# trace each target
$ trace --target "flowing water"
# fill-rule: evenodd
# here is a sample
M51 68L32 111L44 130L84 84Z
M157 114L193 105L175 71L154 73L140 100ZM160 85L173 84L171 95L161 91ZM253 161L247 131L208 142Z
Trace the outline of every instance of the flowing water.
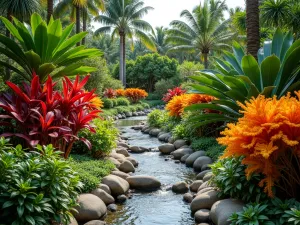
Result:
M162 156L157 150L153 150L142 154L132 154L131 156L137 159L139 163L139 166L136 170L135 175L148 175L156 177L162 184L161 190L149 193L135 192L133 195L132 199L128 199L124 204L118 206L118 211L114 213L109 213L105 221L110 225L193 225L194 221L190 214L189 205L182 200L183 195L173 193L170 189L171 185L179 181L185 181L189 183L195 178L194 172L183 164L176 164L173 160L165 161L166 156ZM146 120L146 117L133 117L118 121L117 125L120 130L124 131L123 136L129 138L129 144L154 149L163 143L159 141L159 140L141 132L129 128L138 124L142 121Z

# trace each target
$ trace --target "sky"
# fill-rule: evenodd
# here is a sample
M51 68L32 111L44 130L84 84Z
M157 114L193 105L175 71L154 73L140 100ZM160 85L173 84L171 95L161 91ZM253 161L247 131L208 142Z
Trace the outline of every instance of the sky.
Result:
M149 13L143 17L143 20L145 20L150 23L153 27L161 26L168 27L171 21L178 19L180 19L180 14L182 10L187 9L191 11L191 10L203 0L144 0L145 4L143 5L147 6L151 6L155 9L150 11L149 12ZM235 8L236 6L240 6L244 8L244 0L226 0L226 4L227 4L229 8ZM93 24L95 28L99 28L101 24L97 23Z

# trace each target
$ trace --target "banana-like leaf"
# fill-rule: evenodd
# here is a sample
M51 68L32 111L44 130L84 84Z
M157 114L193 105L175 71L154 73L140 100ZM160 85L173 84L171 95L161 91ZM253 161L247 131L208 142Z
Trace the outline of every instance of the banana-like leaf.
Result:
M244 51L240 44L235 41L233 41L232 45L234 56L235 54L235 57L240 65L241 65L242 59L245 55Z
M280 69L280 60L277 56L273 55L264 59L261 64L261 74L263 82L263 87L273 86L275 82L277 75Z
M224 57L232 66L237 72L238 74L243 75L244 73L240 65L237 60L232 53L225 51L224 52Z
M288 50L291 46L293 43L293 35L291 31L290 31L285 35L284 40L282 46L280 57L280 61L282 62L283 61L286 54Z
M48 42L47 27L45 22L43 21L44 22L40 23L36 29L34 37L34 40L36 48L36 52L41 58L43 64L45 62L45 58L47 49Z
M190 85L196 90L200 92L198 93L201 93L213 96L217 98L222 98L226 97L223 93L218 90L216 90L210 87L201 85L194 84Z
M57 46L60 41L60 40L62 33L62 25L60 21L59 20L55 20L51 25L47 27L47 32L48 42L46 54L45 59L46 63L52 56L52 54L54 50Z
M14 17L13 16L13 20L18 31L24 42L24 46L25 46L24 50L27 51L33 50L36 51L35 44L31 35L29 32L29 31L25 26L24 24Z
M23 39L20 35L18 31L14 25L7 19L6 18L1 16L2 17L0 17L5 26L9 31L19 42L22 46L24 48L25 48L25 44Z
M252 82L257 88L257 89L261 91L263 87L262 86L262 81L259 66L255 58L251 55L246 55L248 56L244 56L242 60L242 68L244 72L244 73Z
M25 55L29 64L30 64L31 71L32 73L32 69L37 72L41 63L41 59L39 55L37 54L32 50L31 50L27 52L25 52Z
M56 63L54 64L59 64L66 59L71 55L84 49L85 49L85 46L81 45L82 46L78 46L66 52L58 58L52 62Z
M33 13L31 17L31 27L33 37L37 28L43 20L42 19L40 15L36 13Z
M244 102L247 100L247 97L246 97L239 92L240 91L235 90L232 90L225 92L226 95L233 99L235 99L235 100L243 103Z
M284 35L282 31L280 30L282 29L276 29L275 33L273 37L272 44L272 50L271 54L275 54L278 58L280 58L282 46L284 38Z
M248 95L248 91L245 85L242 81L237 78L239 77L228 76L224 76L224 82L233 89L238 90L242 95L246 96Z
M62 44L62 43L66 42L65 41L69 36L73 29L74 25L74 23L73 23L69 25L62 31L61 39L60 37L60 42L58 44L56 48L53 52L52 57L54 57L54 54Z
M222 91L226 91L229 90L227 86L217 80L212 78L210 75L202 74L199 76L190 76L190 77L192 80L200 82L200 84L208 86L214 88L216 88Z
M272 41L268 40L264 42L263 50L264 54L264 58L265 58L271 55L272 49Z
M51 63L45 63L41 65L40 66L37 71L37 73L39 76L41 81L44 82L47 80L47 76L50 75L52 71L57 67Z

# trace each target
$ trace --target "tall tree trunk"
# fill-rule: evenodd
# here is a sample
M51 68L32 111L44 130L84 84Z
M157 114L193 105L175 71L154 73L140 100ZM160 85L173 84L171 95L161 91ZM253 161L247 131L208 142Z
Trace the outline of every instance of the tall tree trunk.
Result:
M11 23L13 20L12 16L13 16L10 8L8 8L7 11L7 18ZM8 80L9 80L11 76L11 72L9 68L4 69L7 71L5 71L6 75L5 73L5 78L3 79ZM7 28L6 31L6 36L9 38L11 38L11 34L9 30ZM11 64L10 63L9 57L6 62L7 64Z
M203 57L204 65L205 69L208 69L208 53L202 53Z
M119 32L120 38L120 59L119 74L119 79L124 85L123 80L124 82L124 52L123 54L124 49L123 46L125 45L123 35L124 37L124 33L123 32Z
M125 89L126 87L126 43L125 41L126 37L124 33L123 40L123 44L124 42L123 47L123 85Z
M85 8L82 13L83 24L83 28L82 26L83 29L83 32L85 32L87 28L87 11ZM85 37L82 39L82 45L84 45L86 40Z
M76 6L76 34L80 33L80 7L78 6ZM79 43L78 41L77 46L80 46L80 42Z
M246 17L247 37L247 53L253 55L256 59L257 57L257 53L260 47L260 43L259 16L259 0L246 0Z
M53 14L53 9L54 3L53 5L53 0L47 0L47 21L49 24L50 19Z

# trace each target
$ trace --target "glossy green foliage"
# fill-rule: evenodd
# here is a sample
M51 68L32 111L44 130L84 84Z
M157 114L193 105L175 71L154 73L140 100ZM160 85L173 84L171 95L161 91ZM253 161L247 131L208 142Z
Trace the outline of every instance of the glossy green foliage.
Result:
M42 147L38 146L35 151L27 152L19 145L15 147L9 146L5 139L1 137L0 142L0 206L1 210L0 219L1 223L17 225L48 225L55 221L60 224L68 224L72 216L71 212L72 208L76 206L77 194L81 186L79 178L66 161L62 159L60 151L55 151L51 145Z
M219 158L223 153L225 149L225 147L221 145L215 145L208 147L206 151L206 155L210 157L215 161L217 161Z
M216 146L217 144L216 138L210 137L199 137L201 138L196 138L192 140L191 147L194 151L204 151L208 150L211 146Z
M41 16L35 13L31 17L31 26L21 22L17 19L13 18L13 23L4 17L0 18L15 39L12 39L0 34L0 42L4 47L0 47L0 53L11 59L16 64L9 64L5 61L0 61L0 64L19 74L30 82L33 71L39 76L41 81L44 82L49 74L54 78L59 78L63 76L70 76L80 74L86 74L95 71L95 68L83 65L82 60L87 58L94 57L101 55L100 51L96 49L85 49L85 46L74 47L76 43L81 41L87 34L87 32L79 33L71 37L70 34L75 24L71 24L64 29L59 19L55 20L51 19L48 24L42 20Z

